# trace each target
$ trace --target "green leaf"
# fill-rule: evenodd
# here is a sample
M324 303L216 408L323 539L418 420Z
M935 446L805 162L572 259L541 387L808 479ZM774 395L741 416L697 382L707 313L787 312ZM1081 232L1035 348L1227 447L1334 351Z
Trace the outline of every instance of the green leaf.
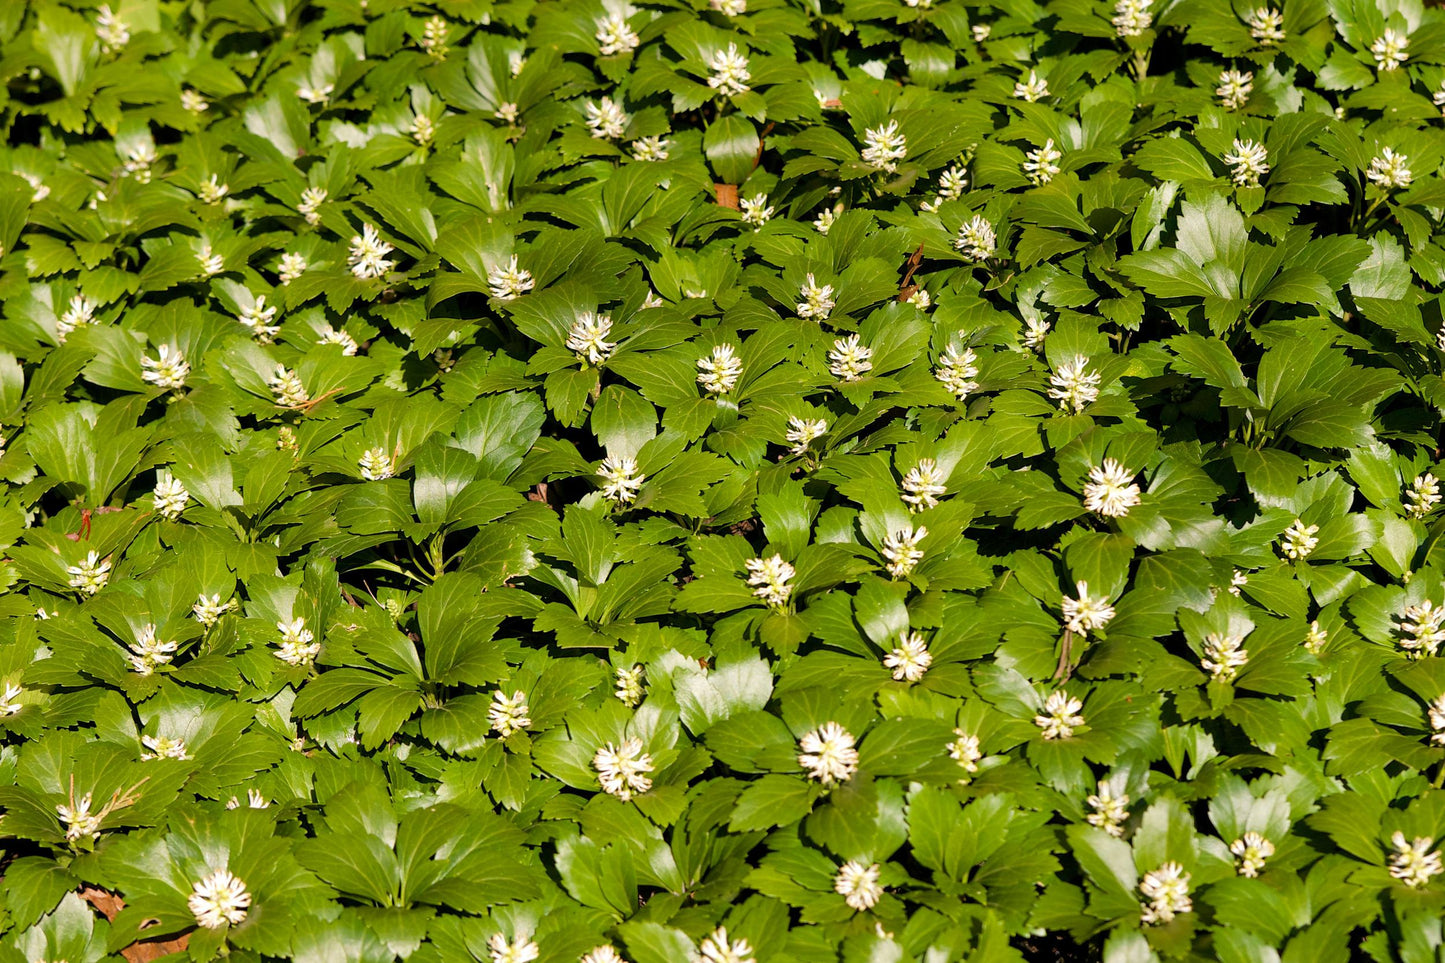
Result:
M726 184L742 184L752 170L760 148L760 141L755 127L749 120L737 114L729 114L715 120L707 128L704 135L704 152L719 181Z

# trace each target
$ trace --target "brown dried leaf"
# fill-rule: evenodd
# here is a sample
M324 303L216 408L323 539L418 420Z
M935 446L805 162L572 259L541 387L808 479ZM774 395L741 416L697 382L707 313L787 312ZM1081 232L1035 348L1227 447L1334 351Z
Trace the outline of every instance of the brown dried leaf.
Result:
M190 934L184 933L171 939L140 940L121 950L121 955L131 963L147 963L175 953L186 952ZM79 896L102 913L111 923L125 906L124 901L116 894L104 889L86 884L79 891ZM151 920L141 926L154 925Z
M736 185L718 183L714 185L716 198L716 203L720 206L734 210L739 210L738 195L738 189Z

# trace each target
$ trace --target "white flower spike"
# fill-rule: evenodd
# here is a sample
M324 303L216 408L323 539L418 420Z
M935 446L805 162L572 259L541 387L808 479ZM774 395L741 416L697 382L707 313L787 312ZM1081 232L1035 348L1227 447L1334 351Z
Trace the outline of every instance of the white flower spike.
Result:
M804 735L799 742L800 753L798 761L809 777L828 787L850 780L856 771L859 758L853 735L837 723L830 721Z
M1085 718L1079 714L1083 707L1083 702L1062 690L1056 690L1048 696L1044 703L1042 713L1034 717L1034 724L1042 730L1042 738L1051 741L1071 738L1076 728L1085 725Z
M729 43L728 48L714 50L707 62L707 67L712 73L707 82L708 86L717 91L721 96L732 97L750 90L748 82L751 78L748 59L739 52L736 43Z
M187 905L199 926L209 929L217 929L227 925L240 925L247 917L252 898L243 881L222 867L194 883Z
M907 153L907 143L905 135L899 131L899 126L896 120L890 120L887 125L865 130L864 137L864 147L860 155L863 162L877 171L893 174L897 169L897 164L905 158Z

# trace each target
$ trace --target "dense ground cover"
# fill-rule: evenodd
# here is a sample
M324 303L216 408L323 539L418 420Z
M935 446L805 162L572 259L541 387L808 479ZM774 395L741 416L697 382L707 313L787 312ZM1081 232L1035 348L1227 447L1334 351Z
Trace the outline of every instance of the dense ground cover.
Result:
M1426 963L1445 946L1445 556L1441 472L1445 17L1411 0L976 3L969 0L207 0L18 0L0 5L7 173L0 173L0 808L0 963L192 960L793 963L1056 959Z

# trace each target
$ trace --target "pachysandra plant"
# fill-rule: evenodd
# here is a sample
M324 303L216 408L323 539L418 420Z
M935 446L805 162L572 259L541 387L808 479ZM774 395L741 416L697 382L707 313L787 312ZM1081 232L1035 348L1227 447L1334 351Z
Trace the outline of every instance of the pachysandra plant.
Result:
M1445 566L1439 548L1444 290L1445 12L1416 0L1220 4L1190 0L1049 0L1034 7L934 1L470 4L35 2L4 8L6 167L0 182L0 621L1 958L52 963L173 955L204 959L773 963L779 960L1423 960L1436 944L1445 878Z

